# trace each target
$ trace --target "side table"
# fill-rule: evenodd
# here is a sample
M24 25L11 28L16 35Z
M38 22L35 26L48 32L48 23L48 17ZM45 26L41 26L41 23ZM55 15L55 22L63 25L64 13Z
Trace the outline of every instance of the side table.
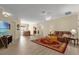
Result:
M71 41L74 41L74 46L77 45L78 45L78 39L76 38L67 38Z

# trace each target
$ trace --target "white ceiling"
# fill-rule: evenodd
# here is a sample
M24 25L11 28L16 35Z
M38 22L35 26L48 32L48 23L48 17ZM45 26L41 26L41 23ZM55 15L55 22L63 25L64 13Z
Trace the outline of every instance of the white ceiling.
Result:
M53 19L56 18L60 17L65 16L65 12L70 11L73 13L78 12L79 10L79 5L75 4L77 5L69 4L71 5L65 4L6 4L8 5L4 4L2 5L0 5L0 7L2 7L8 12L12 13L13 17L21 19L25 19L25 20L33 22L37 22L40 21L45 20L45 17L48 16L52 16ZM43 11L47 12L46 13L46 15L43 15L42 12Z

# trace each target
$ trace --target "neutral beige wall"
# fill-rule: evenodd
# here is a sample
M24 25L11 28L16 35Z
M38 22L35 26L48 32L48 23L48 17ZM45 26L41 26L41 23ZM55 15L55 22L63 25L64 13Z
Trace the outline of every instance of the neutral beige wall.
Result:
M53 19L49 21L46 21L38 23L38 28L41 24L42 27L41 32L43 32L44 35L48 35L48 34L51 30L52 32L55 31L71 31L71 29L77 29L77 16L75 15L70 15L72 16L67 16L56 19Z
M79 38L79 12L77 15L78 19L77 20L77 24L78 36L78 40Z
M21 35L20 32L21 34L20 30L21 29L17 30L17 24L21 25L20 24L20 20L18 19L16 19L15 22L15 27L14 25L15 29L14 27L15 33L14 31L15 35L15 43L17 39L18 40L19 40Z

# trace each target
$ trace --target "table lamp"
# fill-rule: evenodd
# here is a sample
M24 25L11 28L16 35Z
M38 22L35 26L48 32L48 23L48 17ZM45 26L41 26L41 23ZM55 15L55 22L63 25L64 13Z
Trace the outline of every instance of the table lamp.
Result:
M76 36L74 35L78 32L74 29L72 29L71 32L72 36Z

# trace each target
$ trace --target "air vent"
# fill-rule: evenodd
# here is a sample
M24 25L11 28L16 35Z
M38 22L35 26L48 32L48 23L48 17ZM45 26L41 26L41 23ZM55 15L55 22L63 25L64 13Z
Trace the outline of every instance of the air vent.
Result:
M69 11L64 14L66 15L70 15L71 13L71 11Z

